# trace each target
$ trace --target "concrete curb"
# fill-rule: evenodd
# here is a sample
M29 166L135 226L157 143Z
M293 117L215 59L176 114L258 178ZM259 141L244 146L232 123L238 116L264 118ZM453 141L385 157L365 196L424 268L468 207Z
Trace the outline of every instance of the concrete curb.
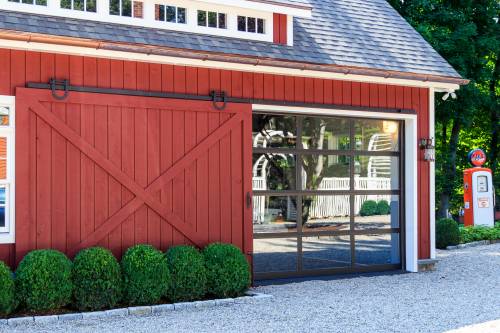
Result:
M32 323L44 324L58 322L63 322L86 319L97 319L112 318L128 316L141 316L155 314L159 314L171 311L181 311L185 309L190 309L220 306L245 303L253 301L262 301L272 299L272 295L259 293L252 291L248 291L243 297L201 301L187 302L183 302L171 304L163 304L151 306L141 306L113 309L102 311L63 314L59 315L18 317L0 320L0 326L14 326Z
M498 243L498 241L482 240L481 241L477 241L463 244L461 244L454 246L449 246L445 249L448 250L453 250L467 248L493 244Z

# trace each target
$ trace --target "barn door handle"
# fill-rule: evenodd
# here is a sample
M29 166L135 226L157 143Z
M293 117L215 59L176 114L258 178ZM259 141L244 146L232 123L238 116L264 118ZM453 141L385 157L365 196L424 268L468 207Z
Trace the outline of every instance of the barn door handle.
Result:
M69 91L69 82L70 81L66 80L59 81L53 78L51 78L49 82L52 93L52 96L57 100L63 100L67 98ZM61 86L62 84L64 91L63 95L58 95L56 92L57 86Z
M212 101L214 108L220 111L224 110L225 109L227 105L226 94L224 91L216 92L218 91L211 91L210 95L212 99ZM222 103L222 105L221 105L217 103Z
M250 192L247 192L246 195L246 204L247 208L251 208L252 200L252 196Z

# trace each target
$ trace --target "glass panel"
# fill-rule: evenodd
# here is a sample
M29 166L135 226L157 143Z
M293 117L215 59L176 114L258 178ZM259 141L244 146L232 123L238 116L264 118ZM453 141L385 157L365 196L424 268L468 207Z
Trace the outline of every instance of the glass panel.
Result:
M83 11L84 9L84 0L72 0L74 1L73 4L74 7L72 8L75 10Z
M218 24L220 29L225 29L227 28L226 19L226 14L222 13L219 13L218 16Z
M19 0L8 0L9 2L13 2L18 3L21 1Z
M312 154L310 155L302 155L302 185L305 190L350 190L350 156L326 155Z
M110 15L120 15L120 1L118 0L110 0Z
M164 21L165 19L165 7L164 5L160 5L156 4L155 7L155 19L159 21Z
M238 16L237 20L238 26L238 31L246 32L246 17L244 16Z
M67 9L71 9L71 0L61 0L60 4L61 8Z
M253 258L254 272L258 273L269 272L279 272L290 271L292 272L297 270L297 238L286 238L278 239L254 239L254 251Z
M296 132L297 126L296 117L292 116L272 115L257 114L253 116L253 147L258 148L292 148L296 146L297 137Z
M198 10L198 25L201 26L206 26L207 24L207 15L206 11L202 11Z
M0 137L0 179L5 180L7 177L7 138L3 137Z
M355 150L378 151L398 151L399 149L398 145L399 127L399 123L395 121L377 120L355 120Z
M302 240L303 262L303 268L307 270L320 269L324 269L351 266L350 236L318 236L314 237L304 237Z
M166 21L169 22L175 23L176 21L176 7L172 6L167 6L166 9Z
M303 225L302 230L305 232L330 231L345 231L350 229L350 197L347 195L323 196L317 195L319 196L311 196L303 197L302 202L302 217Z
M342 150L346 150L350 149L350 131L349 127L350 121L345 119L335 118L305 117L303 123L303 130L302 143L304 149L319 149Z
M4 227L6 226L5 215L5 207L6 201L5 203L6 195L6 188L4 187L0 187L0 228Z
M27 4L34 4L34 0L22 0L22 3Z
M256 33L256 19L252 17L248 17L248 21L247 23L248 27L248 32Z
M122 0L122 14L120 15L130 17L132 16L132 1L130 0Z
M296 210L297 201L297 197L279 196L273 196L269 197L263 196L254 196L253 201L253 223L254 233L267 233L290 232L297 232L297 208Z
M355 257L356 264L365 266L366 265L395 264L400 264L400 238L398 233L391 234L386 234L378 235L374 234L368 235L355 235Z
M253 176L254 190L275 190L279 191L286 190L296 190L296 156L292 154L253 154Z
M264 34L264 20L262 19L258 19L257 22L257 32L261 34Z
M359 230L368 229L377 229L398 228L400 227L399 218L399 196L395 195L360 195L355 197L355 228Z
M36 4L39 5L46 6L47 4L47 0L36 0Z
M88 11L86 12L96 12L96 0L87 0L86 6L87 6L86 10Z
M177 22L183 24L187 23L186 22L186 9L184 8L180 8L180 6L177 10Z
M355 159L354 171L355 175L355 190L395 190L399 189L399 158L394 156L356 156Z
M215 12L208 12L208 26L213 28L217 28L217 13Z

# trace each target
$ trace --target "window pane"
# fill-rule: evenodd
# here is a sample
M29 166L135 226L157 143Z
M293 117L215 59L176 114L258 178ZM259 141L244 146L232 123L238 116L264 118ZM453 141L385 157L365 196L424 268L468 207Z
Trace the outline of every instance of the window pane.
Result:
M36 4L39 5L46 6L47 4L47 0L36 0Z
M262 19L258 19L257 22L257 32L261 34L265 33L264 32L264 20Z
M355 120L355 150L380 151L398 151L399 149L398 145L399 127L399 123L394 121L378 120Z
M207 15L206 11L202 11L198 10L198 25L201 26L206 26L207 24Z
M4 187L0 187L0 228L4 227L6 226L5 215L5 207L6 201L5 203L6 195L6 188Z
M308 154L302 156L302 183L303 189L310 190L350 190L350 157L348 156Z
M0 137L0 179L5 180L7 177L7 138L3 137Z
M122 0L122 16L132 17L132 1L130 0Z
M303 132L302 143L304 149L319 149L342 150L346 150L350 149L350 121L345 119L335 118L305 117L303 121Z
M247 28L249 29L246 31L254 33L256 32L256 19L251 17L248 17Z
M172 6L167 6L166 16L166 20L167 22L171 22L175 23L176 21L176 7Z
M253 147L258 148L291 148L296 146L297 137L296 133L297 126L296 117L292 116L270 115L257 114L253 116Z
M399 158L394 156L355 156L355 189L360 190L395 190L399 189Z
M22 0L22 3L29 4L34 4L34 0Z
M254 191L259 190L274 190L278 191L287 190L296 190L296 156L292 154L271 154L253 154L253 177Z
M163 5L155 4L155 20L160 21L164 21L165 15L165 6Z
M355 197L355 228L359 230L368 229L377 229L398 228L400 227L399 218L399 196L395 195L360 195Z
M110 0L110 14L113 15L120 15L120 1L118 0Z
M217 13L215 12L208 12L208 26L213 28L217 28Z
M87 8L86 7L87 12L96 12L96 0L87 0L86 6Z
M19 0L8 0L9 2L13 2L18 3L21 1Z
M73 4L74 7L72 8L75 10L83 11L84 9L84 0L72 0L74 1Z
M297 197L279 196L271 196L269 197L256 195L253 199L253 219L254 233L267 233L290 232L297 232L297 208L296 210L297 201Z
M224 29L228 28L227 27L226 22L226 14L222 13L219 13L218 16L218 20L219 28Z
M303 247L303 268L307 270L320 269L324 269L351 266L350 236L318 236L316 237L305 237L302 239Z
M374 234L368 235L355 235L355 257L356 264L364 266L370 265L391 264L400 264L400 244L399 240L400 238L398 233L391 234L384 234L378 235Z
M253 256L254 272L258 273L269 272L274 272L297 271L297 238L284 238L282 239L254 239L254 252Z
M61 8L67 9L71 9L71 0L61 0L60 4Z
M245 32L246 30L246 17L244 16L238 16L237 20L238 26L238 31L242 31Z
M177 22L183 24L187 23L186 22L186 9L184 8L180 8L180 7L176 10L178 10L177 17Z
M319 196L311 196L303 197L302 202L302 214L303 226L302 228L304 232L329 231L345 231L350 229L350 197L347 195L323 196L317 195Z

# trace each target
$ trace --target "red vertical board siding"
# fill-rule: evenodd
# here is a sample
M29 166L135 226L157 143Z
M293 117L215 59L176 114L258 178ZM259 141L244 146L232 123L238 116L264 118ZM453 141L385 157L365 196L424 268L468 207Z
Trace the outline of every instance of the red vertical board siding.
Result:
M133 62L0 49L0 94L9 95L27 82L47 82L51 77L69 78L72 84L79 85L174 92L207 95L211 89L222 90L235 97L360 106L415 109L418 114L418 137L429 137L428 90L376 84L364 84L346 81L314 79L180 66L148 64ZM28 179L36 179L35 190L28 193L26 214L28 225L17 225L17 245L0 245L0 258L16 261L30 249L44 247L66 248L78 243L86 234L93 232L102 220L128 203L135 196L112 177L101 178L99 168L69 142L63 146L58 134L39 117L32 115L22 122L30 124L28 130L36 134L36 141L24 143L31 156L36 156L36 161L22 172L31 175ZM55 108L53 112L127 174L146 184L166 169L189 148L198 143L227 119L201 113L193 117L180 113L150 110L143 116L136 117L136 109L123 107L98 110L88 105L69 105L65 109ZM233 174L244 167L239 161L238 147L245 139L242 132L234 130L219 143L211 147L205 156L200 157L190 171L196 175L194 183L185 184L184 175L177 177L158 193L159 200L172 210L186 214L184 201L195 202L196 216L192 222L206 235L202 242L224 239L243 246L242 230L227 221L240 218L243 212L231 209L229 213L221 211L220 206L224 197L217 196L206 198L187 192L204 187L212 193L230 193L233 200L239 178L233 178L231 183L224 183L221 171ZM163 248L187 240L154 212L144 206L144 214L139 210L109 234L105 243L118 256L129 246L142 239ZM429 166L419 154L419 258L429 258ZM181 143L173 134L181 120L191 122L193 127L188 138L184 132ZM183 193L181 202L171 201L175 186ZM176 142L172 145L149 146L158 138L162 142ZM137 214L147 222L142 225L136 225ZM66 197L64 206L57 203L61 197ZM97 189L105 187L109 190L99 194ZM198 222L203 218L209 221L208 225ZM17 155L23 145L17 142ZM225 156L229 150L232 156L230 160ZM24 186L18 176L17 186ZM139 152L136 144L145 148ZM100 206L105 198L108 204Z
M279 20L280 18L280 33L279 40L280 44L282 44L286 45L287 43L287 19L287 15L283 14L281 14Z
M274 13L273 16L273 42L279 44L280 42L280 18L281 14Z
M274 13L273 16L273 42L279 44L287 44L287 15Z

